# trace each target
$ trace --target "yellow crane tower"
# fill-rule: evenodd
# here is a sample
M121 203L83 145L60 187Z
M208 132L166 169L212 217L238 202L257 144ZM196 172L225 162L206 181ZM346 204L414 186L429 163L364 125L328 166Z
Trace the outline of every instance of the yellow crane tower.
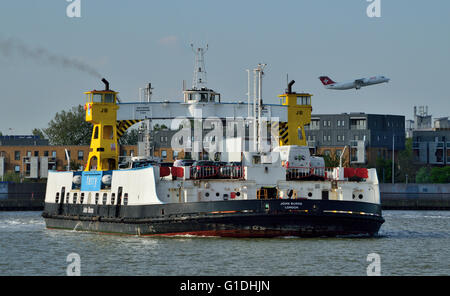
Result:
M312 110L311 101L312 94L306 93L297 93L292 91L292 85L296 82L293 80L289 83L285 94L279 95L282 100L282 105L288 106L288 122L280 122L279 129L279 145L282 146L290 145L307 146L307 143L305 133L304 126L310 123Z
M103 78L102 80L105 85L105 90L100 91L96 90L85 92L86 96L86 102L85 106L86 114L86 121L93 124L93 129L88 159L85 171L94 170L100 171L117 169L119 152L116 122L118 106L116 103L118 93L109 89L109 84L107 80Z

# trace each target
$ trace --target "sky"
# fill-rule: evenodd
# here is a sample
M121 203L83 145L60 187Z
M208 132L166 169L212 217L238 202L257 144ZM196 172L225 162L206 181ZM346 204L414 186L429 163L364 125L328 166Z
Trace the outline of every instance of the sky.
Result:
M450 96L448 92L450 61L450 0L381 0L380 17L368 17L366 10L371 3L365 0L276 0L179 1L169 0L161 1L79 0L81 17L68 17L66 10L72 3L68 0L1 0L0 5L0 130L4 135L29 135L34 128L45 128L56 113L84 103L84 91L104 88L99 76L106 77L123 102L139 101L139 88L150 82L154 88L153 100L166 100L181 101L183 80L190 86L193 78L194 55L189 44L199 47L210 46L205 56L208 87L220 92L224 101L247 101L247 69L254 69L258 63L267 63L263 84L263 99L265 103L279 103L277 96L286 89L286 75L295 80L294 90L313 93L313 114L326 114L358 112L403 115L412 120L414 106L427 105L433 118L450 116ZM390 83L343 91L325 89L317 78L324 74L336 81L346 81L383 74L391 79Z

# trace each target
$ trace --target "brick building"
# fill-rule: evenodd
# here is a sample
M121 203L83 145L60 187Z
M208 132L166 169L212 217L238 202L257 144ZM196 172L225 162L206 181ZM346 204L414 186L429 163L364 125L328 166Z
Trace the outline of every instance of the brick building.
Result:
M48 140L42 139L32 136L0 136L0 177L9 172L13 172L19 174L25 178L46 178L49 170L65 170L68 166L68 162L65 151L67 149L71 161L79 165L84 167L88 157L90 146L56 146L48 144ZM120 156L129 156L137 153L137 146L133 145L120 146Z

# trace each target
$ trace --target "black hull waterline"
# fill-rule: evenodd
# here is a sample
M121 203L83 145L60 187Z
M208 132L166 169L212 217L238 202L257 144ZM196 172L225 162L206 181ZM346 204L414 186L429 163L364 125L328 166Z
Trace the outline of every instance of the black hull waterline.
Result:
M376 204L348 201L318 200L278 199L274 200L244 200L180 203L153 205L126 206L122 205L94 205L46 203L43 215L45 219L47 228L58 229L65 229L113 234L120 234L144 236L167 235L189 235L212 236L245 237L266 237L289 236L311 237L319 236L356 235L375 235L384 221L381 215L381 206Z

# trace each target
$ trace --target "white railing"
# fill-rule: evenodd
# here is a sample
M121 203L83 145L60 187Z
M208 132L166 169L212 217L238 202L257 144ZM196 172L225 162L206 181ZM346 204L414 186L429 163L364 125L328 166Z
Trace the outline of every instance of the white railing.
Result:
M297 180L309 178L316 178L330 180L336 179L339 174L337 172L337 177L333 174L336 168L338 171L338 168L316 167L289 167L287 168L286 169L286 176L288 180Z

